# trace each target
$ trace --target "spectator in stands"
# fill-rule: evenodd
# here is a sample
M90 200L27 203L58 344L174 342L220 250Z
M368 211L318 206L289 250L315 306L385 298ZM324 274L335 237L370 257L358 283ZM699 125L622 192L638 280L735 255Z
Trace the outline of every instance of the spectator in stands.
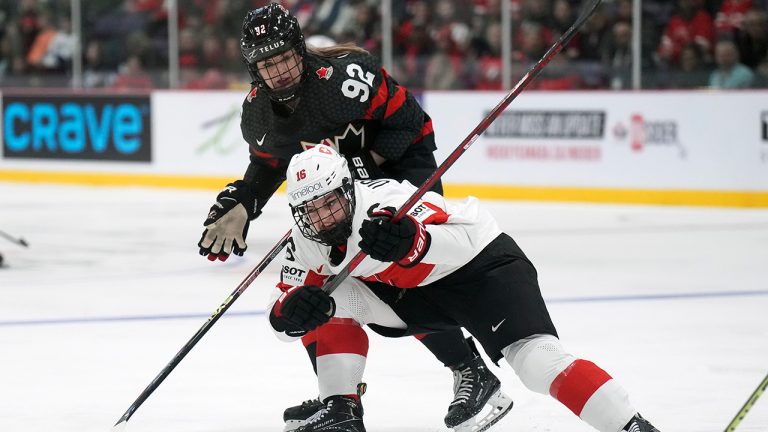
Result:
M2 81L6 71L8 69L11 57L11 43L8 28L9 26L7 13L3 10L0 10L0 83Z
M34 42L40 30L39 17L40 13L37 0L22 0L19 7L19 16L17 17L21 46L21 54L25 59Z
M523 22L522 31L522 43L513 53L513 61L520 62L526 64L537 61L541 58L548 48L545 38L545 29L541 24L531 21ZM498 35L493 36L501 40L501 32L499 27ZM490 44L490 34L487 38Z
M83 79L83 84L85 88L109 87L114 79L116 72L110 68L104 63L101 52L102 46L96 39L88 42L84 50L83 57L84 68Z
M741 62L751 68L755 68L765 59L768 52L768 12L754 9L746 13L742 22L742 26L740 30L735 31L735 40L740 53Z
M716 31L720 34L727 33L732 33L742 28L742 24L746 14L753 6L753 0L724 0L721 4L715 20Z
M711 52L714 40L714 25L711 17L699 4L696 0L678 0L678 13L671 18L664 32L658 51L658 55L662 62L674 65L678 64L681 51L684 46L689 43L696 43L702 47L703 52L707 55Z
M499 23L491 23L486 30L485 35L485 39L488 45L488 51L478 61L476 73L477 75L474 88L481 90L498 90L503 88L502 77L501 46L501 27ZM523 61L521 56L517 62Z
M631 88L632 58L632 28L629 22L619 21L613 24L613 38L609 39L603 49L602 58L602 62L609 79L610 87L615 90L626 89Z
M112 88L121 90L136 89L143 89L148 90L153 88L153 82L151 78L143 69L140 58L137 56L130 56L121 67L119 73L114 80L112 84Z
M553 38L558 38L572 26L575 20L575 14L572 6L569 0L555 0L553 10L553 20L552 22ZM567 45L563 51L566 56L570 59L577 59L580 55L580 45L581 33L576 33L571 42Z
M768 56L756 67L755 74L754 87L759 88L768 88Z
M715 60L717 67L712 73L710 77L710 87L717 89L739 89L748 88L752 85L754 78L754 73L746 66L739 62L739 54L738 49L734 42L730 40L725 39L719 41L715 48Z
M705 64L700 45L691 43L683 47L681 54L679 68L671 69L668 83L668 87L672 88L689 89L704 88L708 86L710 73Z
M580 54L578 60L590 61L598 63L602 60L601 55L604 51L604 46L610 38L611 29L607 6L603 3L598 8L593 15L584 25L581 30L580 47Z
M452 54L455 48L451 33L450 28L446 27L440 33L436 39L436 52L431 56L427 65L425 81L424 84L427 89L441 90L460 89L461 60Z
M201 65L200 52L200 45L199 47L197 36L191 28L183 29L179 34L179 61L181 69L196 69Z

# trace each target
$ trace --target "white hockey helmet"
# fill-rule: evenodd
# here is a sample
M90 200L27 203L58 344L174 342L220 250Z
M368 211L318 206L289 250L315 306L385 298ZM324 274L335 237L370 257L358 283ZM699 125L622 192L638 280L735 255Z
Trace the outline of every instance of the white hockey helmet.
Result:
M355 206L353 180L346 159L330 147L325 145L318 145L292 157L287 170L287 195L294 219L305 238L330 246L344 244L352 232L352 219Z

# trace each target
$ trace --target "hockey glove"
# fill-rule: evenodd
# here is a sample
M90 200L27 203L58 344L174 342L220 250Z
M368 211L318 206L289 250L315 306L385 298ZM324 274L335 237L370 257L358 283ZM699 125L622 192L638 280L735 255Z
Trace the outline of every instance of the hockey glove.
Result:
M308 331L313 330L330 320L335 313L335 302L332 297L320 288L313 285L307 285L303 286L297 286L290 289L282 294L273 307L271 314L275 316L275 320L284 319L289 324L285 327L293 327Z
M211 207L207 218L203 224L206 228L198 244L200 255L207 256L210 261L218 260L225 261L231 252L241 257L248 247L244 240L247 235L250 220L255 219L259 214L256 209L256 200L247 184L242 179L229 184L218 194L216 203Z
M361 149L359 152L345 157L347 159L350 170L354 179L359 180L375 179L385 177L384 173L376 163L369 150L365 149Z
M362 239L359 243L361 250L376 260L387 262L394 262L403 267L412 267L419 263L429 249L431 237L423 224L408 214L397 222L392 222L391 218L394 214L394 208L388 207L371 214L371 220L363 220L359 233Z

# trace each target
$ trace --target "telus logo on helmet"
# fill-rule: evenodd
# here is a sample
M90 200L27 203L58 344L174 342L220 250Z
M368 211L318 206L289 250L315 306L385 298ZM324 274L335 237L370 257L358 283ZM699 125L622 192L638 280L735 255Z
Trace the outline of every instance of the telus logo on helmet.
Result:
M279 41L263 46L257 48L260 54L263 54L281 47L285 45L285 41L283 40L279 40Z

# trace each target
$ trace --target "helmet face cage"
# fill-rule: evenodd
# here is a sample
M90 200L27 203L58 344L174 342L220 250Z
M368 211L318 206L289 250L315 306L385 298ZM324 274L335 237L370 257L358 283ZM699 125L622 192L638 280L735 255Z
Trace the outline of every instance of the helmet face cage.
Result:
M267 6L248 12L243 23L241 42L241 53L254 83L272 99L277 102L288 102L297 96L300 85L306 75L304 60L306 49L303 36L297 19L280 5L273 3ZM271 75L264 67L258 68L257 63L276 56L283 58L283 54L289 51L293 51L291 55L282 60L295 66L287 70L282 69L278 73L273 64ZM271 88L269 83L274 84L289 77L298 77L299 81L285 88Z
M352 222L355 205L354 189L351 182L346 180L341 186L318 197L295 206L291 207L293 216L303 236L309 239L328 246L343 245L352 233Z

